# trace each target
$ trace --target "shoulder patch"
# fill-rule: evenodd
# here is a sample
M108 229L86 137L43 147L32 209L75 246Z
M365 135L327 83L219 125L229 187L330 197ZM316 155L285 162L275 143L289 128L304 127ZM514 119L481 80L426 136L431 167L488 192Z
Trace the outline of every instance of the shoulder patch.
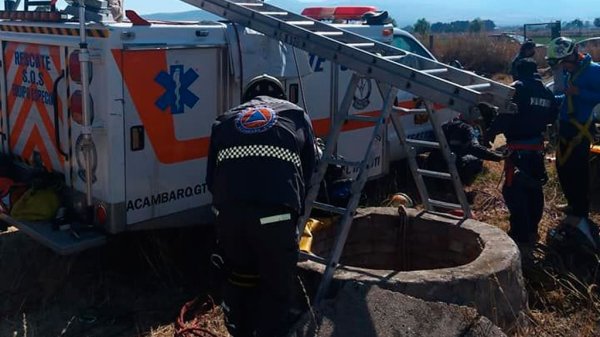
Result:
M247 108L238 113L235 121L235 125L239 132L246 134L262 133L268 130L276 123L278 116L276 112L271 108L267 106L256 106Z

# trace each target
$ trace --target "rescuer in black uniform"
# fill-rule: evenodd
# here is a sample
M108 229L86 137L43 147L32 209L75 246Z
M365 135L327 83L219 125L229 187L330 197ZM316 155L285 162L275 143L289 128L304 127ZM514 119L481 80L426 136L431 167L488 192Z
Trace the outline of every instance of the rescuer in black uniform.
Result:
M554 122L558 113L558 107L553 93L544 86L537 71L537 64L533 58L525 58L518 61L515 65L518 81L514 83L515 93L513 101L518 107L517 112L500 114L494 119L486 133L486 139L493 142L496 135L502 133L506 136L507 148L510 154L505 161L505 181L502 192L507 206L510 212L510 226L509 235L518 243L533 244L537 242L538 236L538 225L543 214L544 200L542 188L547 179L544 161L543 133L547 125Z
M517 69L517 65L520 60L527 58L533 58L535 54L536 43L531 39L527 39L520 47L518 54L514 57L511 63L511 74L514 81L519 80L519 73Z
M461 115L443 124L442 128L450 149L454 154L456 158L455 164L462 183L467 186L472 184L478 174L483 171L483 160L500 161L504 158L501 153L492 150L484 146L480 142L480 133L476 127L475 122L471 124L466 121ZM427 161L427 168L434 171L447 172L447 165L442 153L437 151L432 151ZM451 185L446 183L445 188ZM444 189L444 187L438 186L438 188ZM433 181L433 179L428 179L428 181Z
M287 318L295 281L295 270L298 256L297 235L297 220L303 209L304 199L316 161L315 141L309 117L301 108L287 101L282 84L273 77L262 75L252 80L248 85L242 99L244 103L219 116L213 125L207 170L207 185L213 196L213 203L217 213L216 225L219 245L223 253L228 275L223 291L223 307L226 317L226 324L233 337L256 336L272 337L285 335L288 324Z

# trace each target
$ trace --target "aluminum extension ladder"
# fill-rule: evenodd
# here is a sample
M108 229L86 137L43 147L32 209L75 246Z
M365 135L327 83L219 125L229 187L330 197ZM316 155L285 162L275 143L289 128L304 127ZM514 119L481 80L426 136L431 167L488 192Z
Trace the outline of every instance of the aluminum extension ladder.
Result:
M407 149L410 167L425 205L429 211L435 207L453 208L457 205L430 199L422 176L452 180L459 197L465 216L469 216L469 210L455 166L453 157L432 107L431 101L466 114L472 113L479 102L486 102L496 107L499 112L512 111L514 106L511 101L514 92L512 88L477 75L405 51L277 7L258 0L181 0L187 3L269 36L292 46L347 67L355 72L351 80L340 107L333 120L322 159L315 173L306 200L306 212L300 222L301 231L313 207L341 215L334 246L328 258L306 255L311 259L326 265L326 269L314 301L317 305L324 297L339 262L364 185L367 179L367 165L371 158L371 148L379 130L391 119L402 145ZM392 103L399 89L412 93L427 100L425 110L415 109L402 111L406 113L428 112L437 139L437 143L407 139ZM339 164L358 168L358 176L352 187L352 195L346 207L339 207L315 202L326 170L329 164ZM343 124L349 120L359 120L374 123L373 134L363 159L358 162L342 161L332 158ZM379 116L369 117L350 115L349 111L360 76L374 79L384 95L384 105ZM434 172L418 168L415 156L416 146L441 149L448 163L450 173Z

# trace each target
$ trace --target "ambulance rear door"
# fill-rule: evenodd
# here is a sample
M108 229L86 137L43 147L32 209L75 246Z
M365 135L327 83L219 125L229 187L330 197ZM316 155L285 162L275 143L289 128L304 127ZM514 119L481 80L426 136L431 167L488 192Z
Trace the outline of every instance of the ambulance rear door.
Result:
M126 208L128 225L134 224L176 213L182 214L175 225L183 225L192 218L198 223L209 221L207 212L211 199L205 182L206 162L211 128L216 115L226 109L224 102L227 73L226 50L221 46L199 48L127 49L122 51L122 68L125 85L125 118ZM156 226L168 226L163 223Z
M67 160L69 151L67 110L66 93L65 58L66 48L61 46L16 42L2 42L3 59L2 66L5 104L3 106L2 130L5 135L2 150L6 153L10 153L19 159L33 165L42 165L49 171L65 173L69 173Z

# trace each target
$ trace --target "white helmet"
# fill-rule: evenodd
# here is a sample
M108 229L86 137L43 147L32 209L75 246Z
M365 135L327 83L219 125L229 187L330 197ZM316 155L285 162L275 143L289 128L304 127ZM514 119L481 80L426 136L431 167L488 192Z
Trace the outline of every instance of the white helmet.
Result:
M564 37L559 37L552 40L549 44L547 48L547 54L546 59L552 61L559 61L573 54L577 53L577 48L575 42L571 39Z

